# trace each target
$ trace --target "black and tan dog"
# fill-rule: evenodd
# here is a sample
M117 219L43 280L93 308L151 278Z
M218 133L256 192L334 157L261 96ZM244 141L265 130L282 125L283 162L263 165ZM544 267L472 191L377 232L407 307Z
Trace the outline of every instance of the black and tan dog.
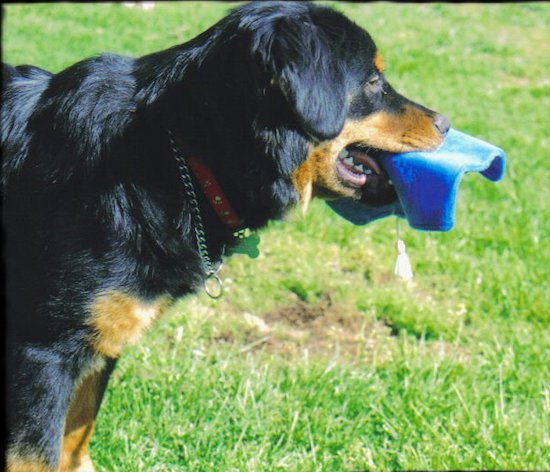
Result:
M8 469L12 471L94 470L86 449L106 384L116 361L127 344L136 342L172 299L198 290L209 275L210 260L214 267L241 228L259 229L272 219L280 218L295 204L306 206L311 197L353 196L368 205L386 204L397 196L376 160L381 152L435 148L450 126L446 118L398 95L383 77L383 59L368 34L339 13L310 3L264 2L243 6L188 43L136 59L107 54L80 62L55 75L33 66L3 66L2 118L3 196L8 316L7 361Z

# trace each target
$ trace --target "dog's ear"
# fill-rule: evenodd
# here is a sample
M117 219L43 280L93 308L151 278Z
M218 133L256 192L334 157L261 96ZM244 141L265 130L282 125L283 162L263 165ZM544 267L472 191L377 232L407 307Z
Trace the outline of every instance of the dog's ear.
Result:
M269 28L258 31L253 46L253 53L260 58L266 73L271 74L270 85L278 87L286 100L304 132L316 140L324 140L333 138L339 134L343 126L347 110L346 97L346 87L343 67L333 44L319 26L310 22L290 17L280 17L271 23Z

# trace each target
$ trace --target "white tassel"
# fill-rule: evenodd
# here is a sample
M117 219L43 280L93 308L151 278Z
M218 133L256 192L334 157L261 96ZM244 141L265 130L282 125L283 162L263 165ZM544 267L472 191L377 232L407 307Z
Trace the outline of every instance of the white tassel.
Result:
M408 255L406 251L406 247L404 241L400 239L399 222L399 218L397 218L396 230L397 232L397 258L394 270L394 274L398 277L407 281L413 280L413 274L412 269Z

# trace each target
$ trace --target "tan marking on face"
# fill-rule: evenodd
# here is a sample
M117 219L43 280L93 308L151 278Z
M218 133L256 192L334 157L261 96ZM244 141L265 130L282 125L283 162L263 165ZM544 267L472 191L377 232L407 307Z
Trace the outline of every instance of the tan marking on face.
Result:
M298 193L300 205L303 213L306 212L312 197L312 182L313 184L312 174L314 167L314 162L309 158L293 173L293 184Z
M12 451L8 451L6 458L6 472L55 472L55 469L47 465L40 459L30 456L24 456Z
M376 69L381 73L384 71L385 67L384 59L380 52L377 51L374 60L374 64Z
M166 297L162 297L153 302L145 302L126 294L114 291L100 294L91 306L88 324L93 331L90 341L96 352L111 358L119 357L124 347L129 344L135 344L152 324L162 310L168 306L170 300Z
M327 141L313 148L304 162L296 170L293 175L293 183L298 193L303 212L305 212L312 197L317 196L322 196L324 189L336 191L340 194L346 196L353 196L353 191L342 186L339 182L334 169L336 157L339 151L333 154L333 141ZM331 159L332 154L335 158Z
M342 132L333 142L337 146L343 144L339 151L345 146L356 143L361 143L377 149L393 152L403 152L417 150L431 150L435 148L441 143L443 138L433 125L433 119L420 110L411 106L406 106L400 114L394 114L383 111L375 113L359 120L351 120L346 123Z
M71 403L65 422L65 428L61 451L60 466L59 470L75 472L84 470L92 472L94 469L88 450L88 445L93 433L98 402L101 372L92 372L85 377L77 388L76 392L73 397Z
M340 151L351 144L360 144L381 150L393 152L401 152L417 150L431 150L437 147L442 141L443 137L435 128L430 117L420 110L411 106L406 106L400 114L391 114L384 111L378 112L358 120L348 120L340 134L333 140L323 142L311 149L305 162L295 170L293 177L293 183L299 195L302 206L313 196L323 196L327 193L351 197L356 195L358 190L347 187L342 184L336 173L336 160Z

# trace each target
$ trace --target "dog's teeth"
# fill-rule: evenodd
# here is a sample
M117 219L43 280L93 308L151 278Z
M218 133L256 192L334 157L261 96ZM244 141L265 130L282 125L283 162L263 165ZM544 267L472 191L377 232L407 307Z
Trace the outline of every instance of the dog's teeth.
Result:
M367 175L371 175L373 172L370 168L368 168L363 172Z
M364 172L364 169L362 164L358 164L354 165L354 167L357 171L362 172Z
M351 166L355 165L354 164L353 158L352 157L348 157L344 159L343 158L343 162L348 165Z
M348 157L349 155L349 151L345 149L341 150L343 151L340 151L339 156L342 159L344 159Z

